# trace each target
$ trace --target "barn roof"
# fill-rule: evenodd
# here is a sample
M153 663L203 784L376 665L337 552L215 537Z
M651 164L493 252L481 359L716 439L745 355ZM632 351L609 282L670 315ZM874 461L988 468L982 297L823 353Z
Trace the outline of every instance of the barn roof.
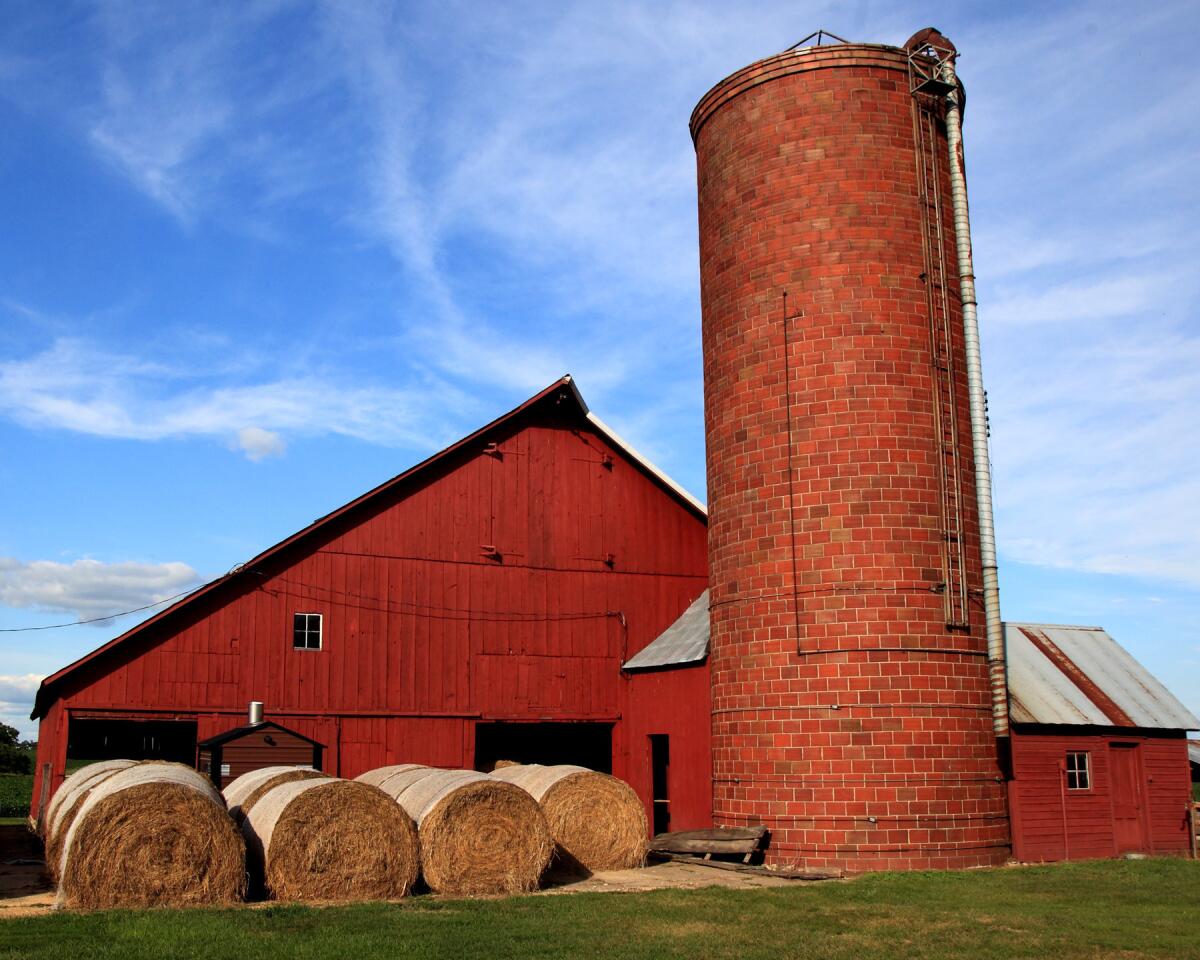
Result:
M1005 627L1011 719L1017 723L1091 725L1186 730L1200 729L1200 721L1134 658L1100 627L1008 623Z
M36 694L31 719L44 716L55 696L55 689L71 674L161 624L178 616L202 598L228 588L258 571L262 565L294 547L309 542L334 522L354 514L383 496L413 483L455 453L481 443L521 418L543 407L568 405L568 409L588 424L626 458L686 509L703 521L707 518L706 506L634 449L589 409L571 376L566 374L517 407L446 448L309 525L221 577L214 580L43 680Z
M703 661L708 654L709 638L709 593L706 588L688 607L679 618L660 635L623 665L625 670L641 670L681 665Z

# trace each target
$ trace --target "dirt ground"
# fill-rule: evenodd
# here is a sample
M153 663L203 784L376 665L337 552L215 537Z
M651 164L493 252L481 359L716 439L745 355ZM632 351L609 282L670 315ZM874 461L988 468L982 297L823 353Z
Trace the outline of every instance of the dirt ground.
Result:
M39 840L21 824L2 824L0 828L0 917L27 915L48 910L53 902L53 892L44 868L42 848Z
M662 889L692 889L715 886L744 889L794 884L796 881L765 874L750 874L724 870L699 864L668 861L649 864L644 868L600 872L583 879L551 876L546 887L538 891L538 895L548 895L587 892L637 892Z

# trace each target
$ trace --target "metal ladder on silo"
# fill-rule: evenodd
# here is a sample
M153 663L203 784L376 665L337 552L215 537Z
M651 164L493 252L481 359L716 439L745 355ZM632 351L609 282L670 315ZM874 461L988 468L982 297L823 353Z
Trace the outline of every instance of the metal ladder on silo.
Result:
M942 589L946 624L949 629L969 629L968 590L963 532L962 455L959 439L954 341L946 277L946 241L942 213L937 126L941 101L922 91L922 76L915 71L910 57L909 70L924 266L924 276L929 322L935 437L937 452L941 516L943 580Z

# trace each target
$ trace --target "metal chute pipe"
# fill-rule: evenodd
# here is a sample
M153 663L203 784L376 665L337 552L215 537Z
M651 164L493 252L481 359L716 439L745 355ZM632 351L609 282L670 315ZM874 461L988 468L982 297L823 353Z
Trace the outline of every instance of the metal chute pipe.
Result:
M1001 737L1009 736L1009 725L1005 649L999 602L998 577L985 397L982 376L980 342L962 141L962 116L961 91L954 68L954 58L952 53L941 62L942 78L953 88L947 95L946 122L952 206L959 274L970 417L973 449L989 673L994 733Z

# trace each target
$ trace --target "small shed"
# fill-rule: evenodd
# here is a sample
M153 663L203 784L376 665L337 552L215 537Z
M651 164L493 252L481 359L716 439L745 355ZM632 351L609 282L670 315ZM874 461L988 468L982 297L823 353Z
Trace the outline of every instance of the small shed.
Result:
M1129 854L1190 854L1191 846L1189 815L1191 792L1187 731L1200 728L1200 721L1101 627L1008 623L1005 630L1012 732L1012 775L1009 790L1014 856L1023 862L1111 857Z
M272 721L262 721L237 727L198 743L198 769L209 776L218 789L242 774L268 766L296 766L322 770L324 744Z
M641 751L646 762L640 768L648 774L631 782L648 803L645 811L654 834L710 827L712 822L711 686L708 659L709 592L704 589L664 632L621 665L629 681L630 748Z

